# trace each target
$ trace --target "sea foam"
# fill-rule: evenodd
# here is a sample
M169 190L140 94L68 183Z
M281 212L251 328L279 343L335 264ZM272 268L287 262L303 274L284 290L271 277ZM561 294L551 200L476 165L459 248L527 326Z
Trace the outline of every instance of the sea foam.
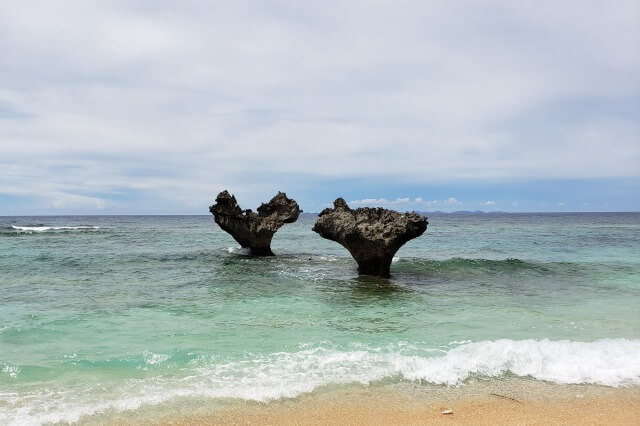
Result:
M58 231L62 230L66 231L81 230L90 230L99 229L99 226L18 226L12 225L12 228L19 231L35 232Z
M283 352L262 356L248 354L240 360L219 363L214 356L203 356L191 362L188 375L181 378L171 375L134 380L129 379L94 389L89 385L54 392L42 389L26 394L0 392L0 399L8 402L0 413L0 423L37 424L46 422L75 421L84 416L108 410L121 411L135 409L147 404L161 404L176 398L234 398L264 402L284 398L292 398L329 384L370 383L388 378L441 385L459 386L472 376L492 378L509 374L563 384L595 384L615 387L640 384L640 340L616 339L603 339L592 342L537 340L502 340L452 344L453 348L446 350L401 342L387 347L370 347L355 344L347 350L320 346L308 348L295 352ZM161 364L167 361L167 357L145 352L145 359Z
M226 251L230 254L236 254L246 256L250 256L251 252L249 248L241 247L228 247Z

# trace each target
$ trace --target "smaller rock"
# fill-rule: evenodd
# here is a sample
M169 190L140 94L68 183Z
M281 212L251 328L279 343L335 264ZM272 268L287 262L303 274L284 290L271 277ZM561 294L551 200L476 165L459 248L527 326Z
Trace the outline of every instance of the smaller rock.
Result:
M280 192L267 203L262 203L255 214L251 209L241 210L234 196L224 189L216 198L215 203L209 210L213 214L215 222L225 231L229 233L242 247L250 250L251 254L258 256L274 256L270 246L272 238L276 231L285 224L296 222L301 211L296 201L287 197L285 193Z
M454 414L453 413L453 411L449 409L445 409L447 410L443 410L442 413L444 415Z

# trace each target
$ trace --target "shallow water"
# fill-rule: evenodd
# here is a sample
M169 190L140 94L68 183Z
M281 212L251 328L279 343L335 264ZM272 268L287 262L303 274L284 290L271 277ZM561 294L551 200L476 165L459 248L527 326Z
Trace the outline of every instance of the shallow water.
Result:
M301 395L323 387L388 382L463 386L474 378L518 376L547 382L615 386L640 385L640 213L599 214L433 214L426 234L402 247L392 265L391 280L357 276L356 265L344 248L311 232L315 217L306 215L276 233L272 246L278 257L262 258L246 256L231 237L216 226L210 216L0 217L0 423L35 423L83 420L87 416L133 409L152 410L155 404L179 401L270 400Z

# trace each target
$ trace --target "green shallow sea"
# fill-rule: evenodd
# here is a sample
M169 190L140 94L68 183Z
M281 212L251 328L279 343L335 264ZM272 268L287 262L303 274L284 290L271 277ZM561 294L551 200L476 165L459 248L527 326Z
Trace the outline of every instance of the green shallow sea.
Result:
M311 232L316 217L304 214L296 223L283 226L273 239L274 258L250 257L207 216L134 216L0 217L0 424L35 424L64 421L84 421L130 410L152 411L163 404L223 404L233 401L269 401L296 397L331 387L393 383L421 386L464 386L474 380L516 377L561 384L619 386L640 385L640 213L584 213L580 214L433 214L426 234L406 244L393 260L391 280L358 276L346 249Z

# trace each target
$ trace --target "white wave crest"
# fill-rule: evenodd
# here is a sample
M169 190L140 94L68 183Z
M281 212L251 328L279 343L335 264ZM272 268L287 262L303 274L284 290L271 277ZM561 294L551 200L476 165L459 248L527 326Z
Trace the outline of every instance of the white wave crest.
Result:
M2 373L7 374L9 377L16 378L20 372L20 367L18 366L5 364L2 369Z
M100 226L16 226L12 225L12 228L19 231L38 232L54 231L63 230L87 230L100 229Z
M154 353L150 351L146 350L143 353L144 360L147 365L152 365L161 363L169 359L169 355L158 353Z
M640 384L640 340L614 339L605 339L592 342L552 341L545 339L540 341L532 340L513 341L508 339L464 344L451 350L443 357L434 358L412 357L401 357L396 365L403 377L409 380L420 380L438 384L457 385L472 375L495 377L508 373L518 376L564 384L596 384L616 387L621 385Z
M463 344L445 352L428 348L418 350L419 354L407 354L402 352L416 352L416 348L406 344L394 346L392 350L379 348L348 351L323 348L309 349L293 353L277 353L266 357L227 364L203 367L202 374L225 383L225 396L262 401L284 397L292 397L330 383L347 383L358 382L363 384L389 377L398 376L408 380L444 385L459 385L472 375L496 377L509 373L518 376L565 384L596 384L616 387L623 385L640 384L640 340L606 339L590 342L535 340L525 340L517 341L506 339ZM226 381L224 372L234 371L233 380ZM444 353L444 356L433 356L434 353Z
M385 348L371 348L364 345L354 345L348 351L323 347L306 348L297 352L284 352L261 356L246 356L242 360L220 363L212 356L202 357L192 362L188 376L180 378L172 376L120 381L108 387L103 384L97 389L89 385L60 392L41 389L28 394L0 392L0 398L7 401L5 412L0 411L0 424L36 424L50 422L75 422L83 416L113 409L120 411L136 409L146 404L161 404L176 398L192 397L203 398L235 398L265 402L276 399L295 397L329 384L368 383L387 378L392 378L443 385L462 385L470 376L497 377L508 374L563 384L596 384L616 387L640 384L640 340L616 339L604 339L592 342L536 340L505 340L461 343L449 350L422 348L402 342ZM156 361L154 355L149 360Z
M237 254L247 256L251 253L249 248L237 247L228 247L227 252L231 254Z

